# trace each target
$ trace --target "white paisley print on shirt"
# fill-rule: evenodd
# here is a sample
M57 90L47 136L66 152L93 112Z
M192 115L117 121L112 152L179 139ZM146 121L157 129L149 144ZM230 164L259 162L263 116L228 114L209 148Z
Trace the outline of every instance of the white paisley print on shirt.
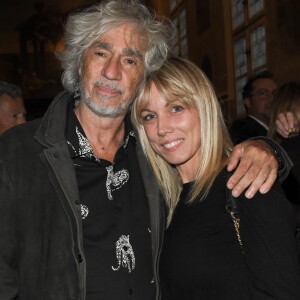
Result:
M107 173L106 185L107 195L109 200L113 200L112 192L121 188L129 179L129 173L127 169L123 169L115 173L113 169L113 164L108 167L106 167ZM94 159L96 162L101 163L101 159L95 156L91 146L88 140L79 130L76 125L76 132L78 139L79 144L79 148L78 153L73 145L69 141L68 143L72 148L76 155L80 156L84 156L90 159ZM87 207L83 208L82 206L82 216L85 216L84 219L88 216L88 212L84 214L84 209L88 209ZM128 141L127 139L124 144L127 145Z
M116 245L116 249L117 267L112 266L113 271L117 271L119 270L121 266L126 269L128 269L129 274L130 273L135 269L135 259L134 252L132 246L129 241L129 235L122 235L118 240L115 245Z
M80 205L81 209L81 215L83 220L86 219L89 213L89 210L87 206L82 204Z
M113 169L113 165L106 167L107 173L106 187L109 200L113 200L112 191L119 189L128 181L129 177L129 172L125 169L123 169L119 171L114 174Z

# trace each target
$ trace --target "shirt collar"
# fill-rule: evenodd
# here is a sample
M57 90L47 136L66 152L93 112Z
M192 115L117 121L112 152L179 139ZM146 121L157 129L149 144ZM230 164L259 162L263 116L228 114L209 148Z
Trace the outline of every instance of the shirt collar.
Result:
M266 129L268 132L268 128L269 129L267 125L255 117L251 115L248 115L249 117L253 119Z
M66 131L66 136L67 142L69 146L70 155L72 159L79 157L83 157L92 160L100 160L100 158L96 157L81 125L74 112L75 102L73 103L69 103L68 108L68 113ZM130 114L127 114L124 121L125 123L125 136L120 146L126 149L130 141L131 142L136 143L136 138L132 126L130 119Z

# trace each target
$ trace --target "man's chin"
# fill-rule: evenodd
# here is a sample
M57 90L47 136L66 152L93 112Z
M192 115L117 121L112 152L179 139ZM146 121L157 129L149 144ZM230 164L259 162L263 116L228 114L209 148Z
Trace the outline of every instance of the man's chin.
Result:
M112 108L107 107L103 108L95 107L89 107L93 113L95 113L97 116L102 117L113 118L125 116L127 112L127 109L124 109L112 107Z

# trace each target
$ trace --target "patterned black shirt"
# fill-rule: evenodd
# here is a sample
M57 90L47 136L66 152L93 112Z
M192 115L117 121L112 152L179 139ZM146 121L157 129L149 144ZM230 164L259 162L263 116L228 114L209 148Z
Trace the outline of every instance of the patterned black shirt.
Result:
M151 245L151 234L149 216L149 211L135 150L136 141L128 116L125 120L125 137L115 156L113 163L95 156L86 136L72 108L70 106L66 135L69 146L71 158L73 159L79 190L81 205L83 234L85 258L87 267L86 280L86 300L113 299L124 299L149 300L155 298L155 287L153 280Z

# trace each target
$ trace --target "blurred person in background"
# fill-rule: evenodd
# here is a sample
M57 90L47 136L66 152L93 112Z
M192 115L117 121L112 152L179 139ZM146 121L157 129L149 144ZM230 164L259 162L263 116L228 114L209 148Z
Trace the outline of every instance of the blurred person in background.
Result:
M273 79L273 74L266 70L265 70L250 77L243 88L242 96L247 116L233 121L229 128L229 132L233 142L235 145L250 138L260 136L266 136L268 132L268 128L270 120L273 99L274 94L277 89L277 85Z
M17 125L22 124L26 122L26 111L23 100L22 92L20 88L14 84L5 82L0 82L0 134L4 133L7 130Z
M300 225L300 137L299 133L300 113L300 82L288 82L280 87L276 95L273 107L268 135L282 146L290 157L293 163L293 166L287 178L282 185L287 197L293 204L296 209L298 222Z

